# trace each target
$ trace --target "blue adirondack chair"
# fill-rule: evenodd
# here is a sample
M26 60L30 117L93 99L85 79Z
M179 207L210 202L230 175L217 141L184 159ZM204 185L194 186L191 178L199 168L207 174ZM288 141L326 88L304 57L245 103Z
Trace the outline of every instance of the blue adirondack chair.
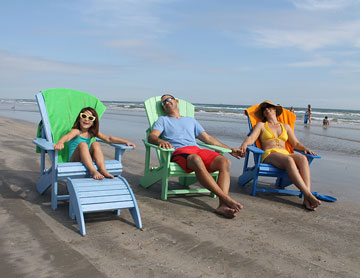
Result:
M295 194L300 196L301 192L297 190L287 190L284 188L292 184L285 170L280 169L270 164L261 163L261 155L265 152L260 149L261 143L257 142L253 145L248 147L246 152L242 175L238 179L238 183L243 186L252 180L253 180L251 195L255 196L257 192L267 192L291 194ZM253 128L260 120L255 116L255 112L258 106L259 105L255 105L245 110L245 115L247 115L250 132L251 133ZM259 176L272 177L276 177L276 184L277 188L258 188L257 185ZM283 107L283 113L278 118L279 122L289 124L294 129L296 117L293 113ZM314 158L322 158L318 155L305 154L310 165ZM252 153L253 159L253 163L250 167L250 157ZM293 152L292 147L288 143L288 151Z
M107 108L95 97L83 92L70 89L57 88L46 90L36 94L36 98L41 116L41 122L39 125L37 138L32 142L37 145L38 152L41 152L40 178L37 184L37 190L41 195L52 185L51 198L51 206L54 211L57 207L59 200L69 200L69 195L58 195L58 181L70 178L80 178L89 177L89 173L85 166L80 162L69 162L68 151L68 147L65 143L65 148L60 151L56 151L53 146L62 136L70 131L80 110L85 107L92 107L97 111L99 118ZM117 176L121 175L123 166L121 161L124 151L133 147L117 144L109 144L115 148L115 159L105 161L106 168L112 175ZM46 169L46 152L51 162L51 167Z

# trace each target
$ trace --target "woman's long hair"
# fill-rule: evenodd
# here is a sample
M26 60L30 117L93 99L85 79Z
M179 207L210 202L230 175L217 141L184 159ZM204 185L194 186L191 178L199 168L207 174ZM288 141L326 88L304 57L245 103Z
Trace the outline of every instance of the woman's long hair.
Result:
M84 108L80 111L78 116L72 128L75 129L79 129L80 131L80 113L85 113L83 112L88 111L96 118L92 125L89 129L89 131L92 135L93 136L97 136L99 131L99 119L96 110L90 107L85 107L87 108Z

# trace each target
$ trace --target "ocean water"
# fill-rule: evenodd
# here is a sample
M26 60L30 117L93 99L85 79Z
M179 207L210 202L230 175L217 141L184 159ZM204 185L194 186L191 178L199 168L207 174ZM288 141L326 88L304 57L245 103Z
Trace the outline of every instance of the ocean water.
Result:
M322 109L313 108L313 115L311 125L303 125L303 118L306 108L295 108L295 113L297 117L295 129L295 134L302 143L311 149L321 154L323 152L333 152L344 155L356 157L360 157L360 110ZM195 104L196 110L196 117L203 126L207 132L230 146L239 146L249 133L247 118L244 114L244 110L249 106L218 104ZM113 101L104 101L107 110L102 118L100 128L103 133L110 134L135 141L137 145L142 144L141 139L145 137L145 131L148 126L147 120L144 109L143 103L139 102ZM39 122L40 118L35 100L17 99L0 99L0 116L20 119L36 123ZM331 123L330 127L324 128L322 125L322 119L327 115Z

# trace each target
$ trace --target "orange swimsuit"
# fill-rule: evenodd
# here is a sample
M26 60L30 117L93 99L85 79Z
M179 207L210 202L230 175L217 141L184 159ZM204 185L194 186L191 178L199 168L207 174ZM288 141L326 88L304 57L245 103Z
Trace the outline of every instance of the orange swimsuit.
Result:
M268 125L268 122L266 122L260 139L261 141L278 140L285 142L288 140L288 135L282 123L280 123L282 129L282 133L277 137L275 135ZM272 153L276 152L281 153L286 155L290 155L290 153L284 148L272 148L264 150L264 154L262 154L261 162L263 162L267 156L268 156Z

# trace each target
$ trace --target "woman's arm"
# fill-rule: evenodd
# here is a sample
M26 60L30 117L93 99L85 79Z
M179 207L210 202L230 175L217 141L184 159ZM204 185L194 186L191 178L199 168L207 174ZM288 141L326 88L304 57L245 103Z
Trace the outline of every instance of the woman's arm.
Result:
M54 143L54 149L56 150L60 150L64 148L64 143L68 142L69 141L75 137L79 136L80 135L80 131L77 129L72 129L71 131L62 137L60 139L55 145Z
M241 157L244 157L246 152L247 146L250 145L254 144L255 142L259 137L264 126L264 123L257 123L250 135L247 137L239 148L238 150L240 154Z
M295 135L294 131L292 129L289 125L284 125L285 128L288 134L288 140L293 148L300 151L304 151L304 153L308 153L314 155L318 155L318 154L312 151L306 147L299 141Z
M108 143L120 144L124 144L128 146L132 146L135 150L136 146L134 143L133 143L127 140L123 139L113 136L106 135L101 133L102 132L98 132L97 137L102 140Z

